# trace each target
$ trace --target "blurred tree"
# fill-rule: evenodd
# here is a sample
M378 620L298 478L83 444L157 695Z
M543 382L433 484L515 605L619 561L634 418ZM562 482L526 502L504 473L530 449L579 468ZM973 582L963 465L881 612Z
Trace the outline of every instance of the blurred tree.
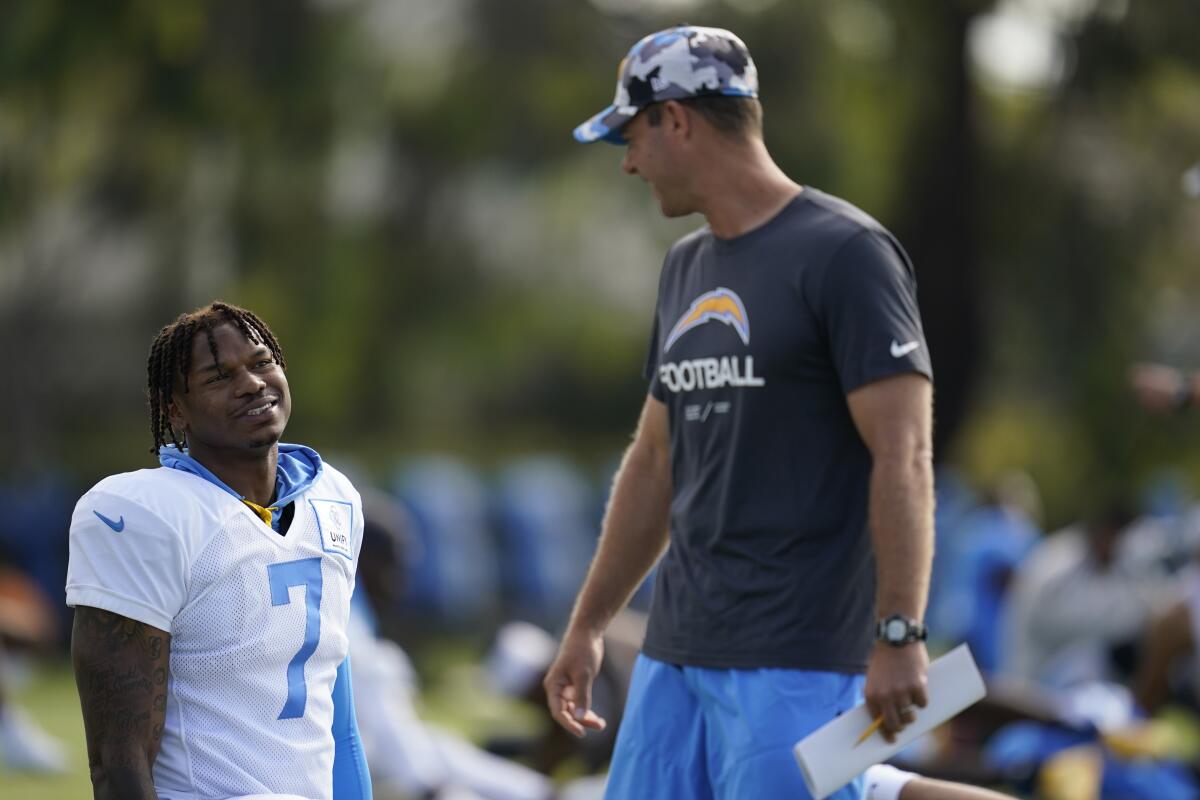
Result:
M633 40L680 19L733 28L750 44L760 68L769 145L790 175L856 202L897 232L914 257L938 386L938 453L983 474L1026 465L1047 489L1051 521L1072 516L1096 487L1129 487L1158 463L1200 464L1182 429L1134 416L1123 387L1125 361L1154 352L1162 286L1184 298L1200 296L1194 265L1200 209L1177 190L1200 137L1200 22L1187 0L1138 5L1107 0L1046 4L1009 0L855 0L559 3L552 0L331 0L163 4L136 0L99 9L50 0L0 3L0 356L6 368L0 400L0 471L16 474L59 464L87 478L137 464L146 445L141 363L152 332L179 312L219 296L253 307L271 321L289 351L298 403L292 436L389 466L402 451L446 446L488 459L531 447L559 447L597 459L622 445L645 388L639 378L659 264L668 243L699 220L663 221L641 185L618 174L619 149L576 146L568 132L611 97L615 66ZM992 57L1012 72L1040 41L1050 67L1036 86L999 86L979 60L990 40Z
M987 342L981 316L982 287L978 222L981 212L979 138L975 130L979 114L968 62L967 36L972 20L992 6L990 0L932 0L893 6L900 23L900 59L913 65L902 71L915 77L916 91L909 93L910 114L893 202L897 216L895 230L917 264L922 314L937 385L934 456L943 458L968 415Z

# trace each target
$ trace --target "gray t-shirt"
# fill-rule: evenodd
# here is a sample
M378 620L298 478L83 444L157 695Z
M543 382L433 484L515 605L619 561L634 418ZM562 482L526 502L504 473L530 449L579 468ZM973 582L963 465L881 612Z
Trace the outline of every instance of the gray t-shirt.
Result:
M849 672L863 672L873 640L875 571L866 517L871 458L849 415L845 395L866 383L904 372L932 376L917 305L912 264L894 237L862 211L838 199L807 187L773 219L737 239L720 240L706 227L680 240L668 253L663 268L646 374L651 393L668 407L674 492L670 512L671 545L658 570L644 653L665 662L720 668L781 667Z

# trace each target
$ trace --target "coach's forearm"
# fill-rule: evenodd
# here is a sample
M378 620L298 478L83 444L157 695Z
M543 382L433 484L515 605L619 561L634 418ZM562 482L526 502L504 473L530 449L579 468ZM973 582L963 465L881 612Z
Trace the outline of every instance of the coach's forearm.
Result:
M666 447L643 441L635 441L627 451L614 481L614 488L605 516L598 548L572 614L568 632L599 635L628 600L665 549L668 542L668 517L672 490L669 453Z
M877 612L882 618L895 613L921 620L926 607L933 553L933 483L931 455L926 448L915 447L876 458L871 472L869 523L877 565Z

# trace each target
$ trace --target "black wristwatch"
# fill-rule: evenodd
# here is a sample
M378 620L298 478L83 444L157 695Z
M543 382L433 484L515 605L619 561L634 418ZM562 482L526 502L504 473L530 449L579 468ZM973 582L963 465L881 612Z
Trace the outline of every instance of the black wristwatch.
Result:
M898 614L894 614L878 621L876 628L876 640L894 647L900 647L916 641L926 641L928 632L926 626L914 619Z

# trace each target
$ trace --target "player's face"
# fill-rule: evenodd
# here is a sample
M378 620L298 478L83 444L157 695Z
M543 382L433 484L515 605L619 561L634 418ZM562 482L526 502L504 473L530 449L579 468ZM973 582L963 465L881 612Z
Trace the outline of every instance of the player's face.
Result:
M285 374L264 344L249 340L234 324L223 324L211 330L219 360L214 360L207 336L201 331L193 338L191 367L188 377L188 392L184 393L180 384L174 393L172 420L186 436L189 449L198 458L207 453L235 451L252 452L268 449L280 440L290 415L290 394Z
M628 143L620 168L627 174L638 176L649 184L664 216L670 218L684 216L696 210L688 198L681 181L683 173L675 155L671 138L668 134L669 119L665 114L659 126L651 126L644 112L634 117L621 131Z

